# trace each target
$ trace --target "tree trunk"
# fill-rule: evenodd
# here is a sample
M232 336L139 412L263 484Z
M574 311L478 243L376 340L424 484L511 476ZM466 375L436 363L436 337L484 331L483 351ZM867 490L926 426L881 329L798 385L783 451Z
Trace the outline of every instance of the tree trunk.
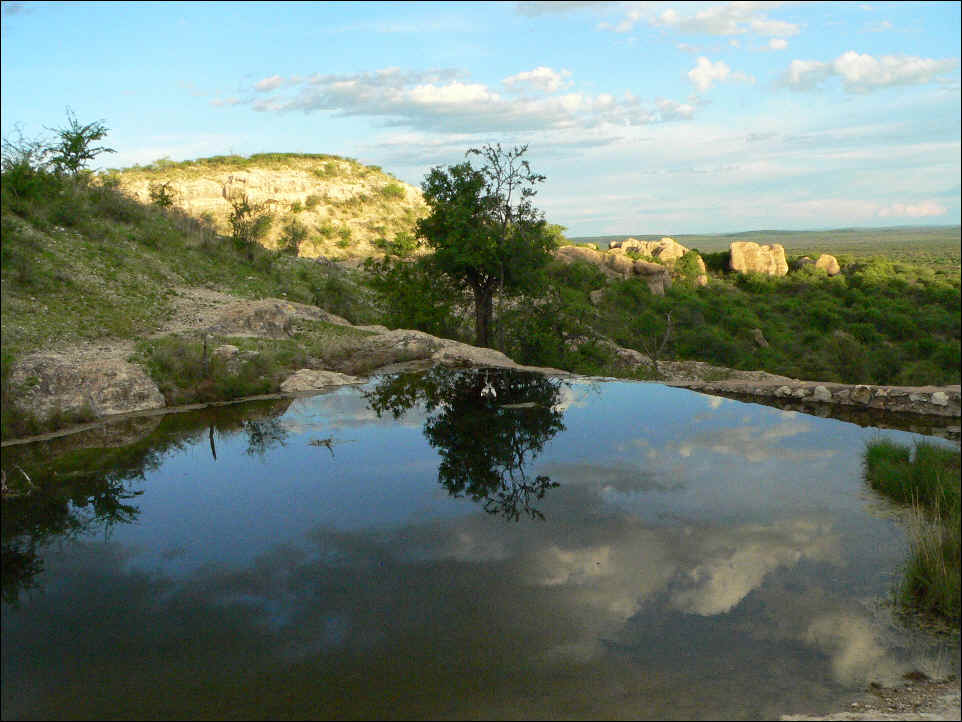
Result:
M489 332L493 311L493 294L490 289L482 287L474 287L475 305L476 327L476 338L475 345L481 347L487 347L489 344Z

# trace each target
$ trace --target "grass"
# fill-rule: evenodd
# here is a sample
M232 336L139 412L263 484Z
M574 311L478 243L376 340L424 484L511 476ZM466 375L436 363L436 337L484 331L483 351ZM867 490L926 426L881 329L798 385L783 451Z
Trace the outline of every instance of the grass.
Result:
M208 336L206 347L198 335L172 334L138 341L132 360L143 365L160 390L169 406L227 400L279 392L282 381L294 371L304 368L335 368L342 365L352 354L358 340L370 335L369 331L317 321L298 320L294 323L292 337L288 339L275 339L223 336ZM232 359L213 352L221 345L233 345L239 350Z
M866 445L864 460L865 478L872 488L913 510L910 557L897 593L904 607L940 617L958 627L960 618L960 502L960 452L922 441L916 442L913 449L881 438Z

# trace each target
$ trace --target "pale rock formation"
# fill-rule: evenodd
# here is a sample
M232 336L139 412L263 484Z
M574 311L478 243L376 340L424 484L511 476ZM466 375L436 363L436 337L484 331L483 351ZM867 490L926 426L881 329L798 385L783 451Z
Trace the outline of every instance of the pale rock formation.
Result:
M732 242L730 246L730 269L740 273L746 273L753 272L776 276L785 276L788 272L788 267L783 246L780 244L762 245L752 242Z
M669 271L666 267L659 264L638 260L633 263L632 268L632 272L640 277L646 283L653 294L658 295L664 295L666 289L670 288L672 284L671 276Z
M286 393L310 392L333 387L364 383L364 379L332 371L308 369L300 369L282 382L279 389Z
M265 299L257 301L241 301L225 309L218 320L207 329L207 333L223 335L281 338L289 336L295 319L317 320L340 325L350 325L346 320L316 307L277 299Z
M765 338L763 333L760 328L753 328L751 331L753 340L758 346L764 348L768 348L769 344Z
M609 253L604 255L604 262L607 267L615 272L627 277L632 273L634 261L628 256L622 253Z
M72 361L56 354L35 354L18 361L11 373L11 385L19 390L17 394L18 406L40 418L46 418L56 413L92 415L98 417L113 414L161 408L165 407L165 400L158 388L142 368L122 360L106 359L95 361Z
M830 276L835 276L841 271L840 266L837 260L834 256L827 254L821 254L815 263L815 267L818 269L823 270Z
M690 250L668 237L664 237L657 241L643 241L633 238L629 238L623 241L612 241L609 246L611 250L620 252L635 251L642 255L652 257L662 263L672 264Z

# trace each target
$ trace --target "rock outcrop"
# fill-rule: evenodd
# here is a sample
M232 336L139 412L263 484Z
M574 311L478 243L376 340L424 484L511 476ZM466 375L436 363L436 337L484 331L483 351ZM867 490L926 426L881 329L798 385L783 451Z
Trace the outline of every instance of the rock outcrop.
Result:
M606 253L578 246L563 246L555 251L555 257L565 263L586 262L596 266L609 278L623 279L639 275L655 295L663 295L666 289L671 287L672 282L670 269L663 265L632 259L622 247Z
M657 241L642 241L633 238L629 238L623 241L612 241L609 248L613 250L629 251L633 250L642 255L648 256L659 261L670 265L690 250L669 237L664 237Z
M815 268L826 272L828 276L834 276L841 272L840 266L837 260L834 256L827 254L821 254L815 263Z
M632 266L632 273L640 277L645 282L652 293L656 295L664 295L665 291L672 286L672 281L670 272L666 267L659 264L636 260Z
M165 407L165 401L157 386L141 367L128 362L114 359L94 361L74 361L55 354L35 354L18 361L11 373L11 386L17 390L15 397L20 408L39 418L45 419L59 414L84 418L98 418L113 414L161 408Z
M300 369L282 382L280 386L281 391L287 393L312 392L340 386L364 383L366 379L331 371L308 369Z
M782 244L760 245L753 242L732 242L730 246L730 256L729 269L743 274L752 272L775 276L785 276L788 272L788 266Z
M111 173L123 191L145 203L151 203L151 186L167 182L173 194L174 205L193 217L210 219L219 233L228 234L232 199L245 195L253 204L263 204L275 218L263 242L266 247L276 248L288 224L295 222L312 231L299 245L299 255L313 258L323 256L329 258L362 257L381 253L376 244L379 238L393 239L398 232L413 233L415 220L428 212L420 189L397 179L375 167L366 166L350 159L333 156L286 154L267 154L246 159L235 157L201 159L191 162L168 164L159 163L146 168L133 168Z
M206 329L208 333L235 336L254 336L270 338L284 338L291 334L294 321L299 319L324 321L341 325L349 325L349 321L313 306L276 299L263 299L256 301L240 301L224 310L217 321Z

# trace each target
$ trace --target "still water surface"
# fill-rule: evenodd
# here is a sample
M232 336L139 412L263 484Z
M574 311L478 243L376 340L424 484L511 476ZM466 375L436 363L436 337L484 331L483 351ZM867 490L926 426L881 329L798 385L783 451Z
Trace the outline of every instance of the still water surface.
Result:
M922 637L893 623L886 603L907 549L904 523L860 479L863 443L880 435L908 444L918 437L650 384L561 380L522 374L436 370L424 376L392 376L320 396L166 416L148 436L125 446L119 438L64 453L64 443L5 448L3 464L9 479L22 468L45 491L3 502L2 717L15 718L579 718L735 719L831 711L872 680L890 684L912 669L958 672L958 643Z

